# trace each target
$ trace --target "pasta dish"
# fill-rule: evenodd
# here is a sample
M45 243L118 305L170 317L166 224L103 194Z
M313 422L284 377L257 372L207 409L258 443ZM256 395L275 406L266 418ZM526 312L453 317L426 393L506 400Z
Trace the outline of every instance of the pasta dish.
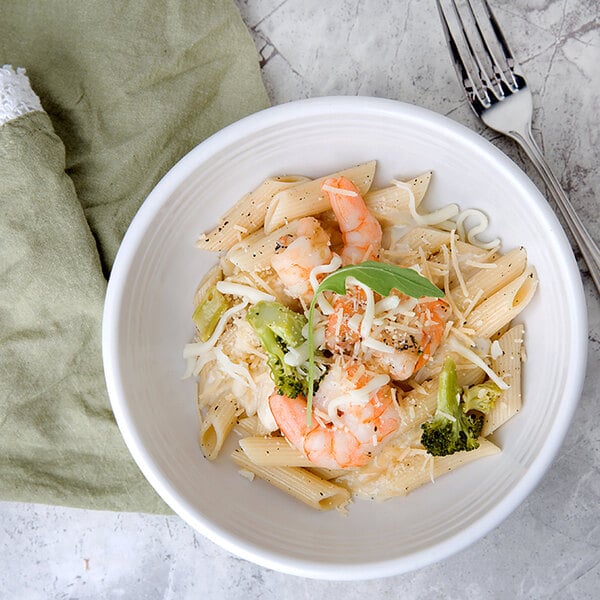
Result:
M452 204L426 213L421 205L432 176L430 172L408 180L393 179L386 188L372 189L377 162L373 161L316 179L295 175L269 178L237 202L213 229L199 237L197 247L217 254L218 261L201 282L194 297L195 340L184 347L188 376L196 376L200 447L206 459L215 460L233 430L240 437L231 457L246 478L259 477L317 509L345 508L353 496L379 500L403 495L468 462L501 452L488 436L520 410L524 327L512 321L530 302L538 282L523 247L501 253L499 240L481 241L488 219L481 211Z

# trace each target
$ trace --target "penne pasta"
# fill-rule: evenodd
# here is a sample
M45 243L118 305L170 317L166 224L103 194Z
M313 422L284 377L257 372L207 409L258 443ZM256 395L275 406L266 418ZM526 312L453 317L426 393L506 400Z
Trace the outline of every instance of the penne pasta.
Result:
M428 454L421 448L404 447L394 444L387 447L371 464L352 471L336 480L352 489L358 490L357 496L383 501L395 496L403 496L424 485L433 482L439 477L473 461L500 453L500 448L485 438L479 438L479 448L471 451L465 451L441 457L434 457Z
M473 330L475 335L481 337L491 337L499 331L517 316L530 302L537 287L537 276L534 268L529 268L517 278L488 298L469 314L465 326Z
M331 469L319 467L311 466L308 470L312 473L316 475L325 480L329 481L337 478L346 473L346 469Z
M468 307L473 299L476 297L479 304L485 300L522 274L525 269L527 261L527 256L524 248L517 248L500 257L494 262L495 268L491 269L482 269L468 279L465 283L469 294L465 296L459 285L452 290L452 295L459 308L463 310Z
M401 238L396 243L393 249L409 256L413 256L418 257L420 251L424 252L427 257L431 256L440 251L442 245L450 245L450 232L444 231L437 229L425 227L414 227Z
M290 445L284 437L266 437L254 436L240 439L239 444L246 455L253 463L262 466L309 467L315 465L305 457L301 452Z
M203 420L199 435L199 443L205 457L210 460L214 460L218 455L229 433L235 424L241 410L233 396L226 396L216 400L209 408L206 416Z
M251 416L245 416L238 419L234 427L235 432L242 437L246 437L264 435L270 433L262 424L262 423L256 414Z
M276 194L283 189L296 186L299 182L310 181L307 177L296 175L271 177L262 182L256 189L243 197L221 218L219 225L210 231L200 236L196 243L197 247L205 250L214 251L227 250L243 238L261 228L263 225L268 205Z
M297 226L297 221L293 221L268 234L262 229L252 234L243 240L235 244L226 255L226 259L242 271L258 272L264 270L269 269L271 265L271 259L275 252L277 241L283 236L295 233Z
M501 354L496 358L491 360L493 369L510 385L509 389L504 390L492 409L485 417L484 426L481 434L486 437L520 411L522 401L521 386L522 353L524 334L524 328L523 324L518 324L501 336L497 341Z
M349 502L351 497L350 493L346 488L321 478L305 469L297 467L266 467L254 464L246 455L242 449L238 448L233 452L232 457L234 463L297 499L318 510L330 510L336 508L342 508Z
M316 215L330 209L330 203L326 193L320 189L326 179L344 176L352 181L357 187L362 195L366 194L373 182L376 162L373 161L322 177L292 186L275 194L264 216L264 229L267 234L289 222L303 217Z
M405 224L410 215L409 208L409 201L410 197L408 191L396 185L392 185L387 187L375 190L369 190L365 196L365 202L370 212L384 225L398 225ZM411 189L414 196L415 204L415 208L419 206L428 188L431 178L432 173L428 172L405 182Z

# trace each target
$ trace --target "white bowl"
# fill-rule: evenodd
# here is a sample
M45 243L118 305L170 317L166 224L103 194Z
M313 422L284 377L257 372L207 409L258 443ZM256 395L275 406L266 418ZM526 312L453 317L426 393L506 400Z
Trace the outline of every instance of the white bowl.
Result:
M466 547L498 525L534 488L550 464L566 432L581 391L586 359L586 312L580 276L569 245L556 217L532 182L504 154L470 130L442 116L417 107L383 99L336 97L296 102L268 109L231 125L199 145L174 166L151 193L133 221L121 245L109 283L104 316L103 347L107 383L114 413L129 449L148 480L167 503L195 529L234 554L264 566L292 574L325 579L363 579L391 575L421 567ZM378 183L431 170L435 171L425 206L432 207L452 202L482 209L491 217L491 235L502 237L504 250L523 244L541 280L535 298L520 319L526 324L527 362L525 366L523 410L495 436L503 452L464 467L404 497L380 503L357 500L346 518L335 512L316 512L260 481L250 482L240 476L226 454L213 463L204 459L198 447L194 381L183 379L182 347L194 335L190 313L194 288L215 258L193 247L198 234L212 226L231 204L269 175L296 173L317 176L372 159L378 159Z

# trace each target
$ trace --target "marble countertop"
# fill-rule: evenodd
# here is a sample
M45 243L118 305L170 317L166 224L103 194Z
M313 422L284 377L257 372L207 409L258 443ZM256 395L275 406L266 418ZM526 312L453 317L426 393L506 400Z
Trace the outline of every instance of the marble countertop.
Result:
M343 597L348 599L369 598L543 598L597 598L600 569L600 301L588 275L584 274L589 320L589 351L585 389L560 453L537 488L508 519L481 540L452 558L411 573L373 581L337 583L297 578L264 569L233 556L196 533L177 517L98 512L13 503L0 503L0 599L185 598L249 599ZM402 100L432 109L474 129L501 148L540 186L539 178L515 144L482 127L468 107L452 70L434 2L403 0L236 0L259 50L263 75L272 103L332 94L377 96ZM600 186L599 100L600 20L597 0L518 0L492 3L535 93L534 133L592 237L600 241L599 203L596 194Z

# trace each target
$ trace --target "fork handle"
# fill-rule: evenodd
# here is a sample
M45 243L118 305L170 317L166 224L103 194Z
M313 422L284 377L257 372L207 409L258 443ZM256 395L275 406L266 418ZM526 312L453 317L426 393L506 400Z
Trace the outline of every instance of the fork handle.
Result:
M512 130L509 135L520 144L540 174L551 193L560 211L579 247L582 256L588 267L590 275L598 291L600 292L600 250L584 226L573 207L534 139L529 126L523 134Z

